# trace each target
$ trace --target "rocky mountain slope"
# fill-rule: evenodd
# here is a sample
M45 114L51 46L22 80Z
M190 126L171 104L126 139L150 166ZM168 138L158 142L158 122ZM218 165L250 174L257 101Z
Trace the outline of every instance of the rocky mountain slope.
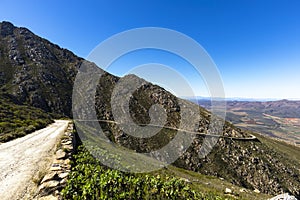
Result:
M280 152L276 151L270 146L258 139L250 140L246 140L254 133L237 128L226 122L223 129L223 136L220 138L210 154L204 158L199 157L200 150L203 143L203 135L198 134L190 147L174 164L175 166L194 171L223 178L237 185L252 189L257 189L263 193L272 194L278 194L284 192L289 192L299 197L300 193L300 164L298 158L290 159L288 154L293 152ZM131 108L131 116L136 123L141 124L146 124L150 122L148 111L151 105L158 104L163 105L168 114L166 126L179 127L180 119L179 113L180 109L179 100L159 86L154 85L150 83L146 83L134 93L129 104ZM148 139L139 139L125 133L117 125L109 123L104 123L102 127L107 130L108 137L113 141L138 152L149 152L161 148L173 139L175 133L164 129L156 135ZM98 94L105 94L96 96L96 106L99 119L114 120L110 102L111 95L119 79L108 74L100 79L100 83L98 87ZM208 129L209 128L211 113L201 108L197 108L201 115L196 126L186 127L186 130L209 134ZM184 101L180 101L185 105L196 106ZM295 147L295 152L299 149ZM190 113L192 117L194 113Z
M32 32L25 28L17 28L8 22L2 22L0 25L0 84L1 92L11 94L17 101L31 105L35 107L40 108L48 112L52 112L67 116L71 116L71 102L72 86L73 80L76 74L76 69L80 64L81 58L79 58L69 51L51 43L48 41L33 34Z
M253 134L235 127L229 123L225 123L222 136L210 154L204 158L199 158L199 154L204 136L199 133L213 134L209 128L211 116L209 112L195 104L177 98L167 91L160 87L147 82L133 75L128 75L126 79L145 83L135 91L129 100L130 116L135 123L143 125L151 123L151 105L160 104L166 112L166 121L163 125L174 129L166 128L153 137L148 138L137 138L122 132L116 123L101 123L111 141L137 152L149 152L154 149L158 149L170 142L176 136L176 128L180 127L181 116L180 111L185 107L193 108L191 112L186 113L188 119L195 121L194 126L184 127L186 131L190 131L196 138L188 150L173 164L180 167L198 172L223 178L235 184L251 189L257 189L264 193L273 194L289 192L300 198L300 164L298 159L290 156L290 152L279 151L272 146L267 144L268 139L256 139L246 140ZM45 111L71 117L72 90L75 77L78 69L83 60L72 53L37 36L25 28L18 28L7 22L1 22L0 27L0 88L2 94L10 95L16 103L25 104L39 108ZM112 107L118 107L118 101L114 101L116 105L111 104L111 99L114 95L113 90L120 78L103 71L98 84L95 98L97 115L99 120L106 120L115 121L112 111ZM195 110L200 113L200 117L193 118ZM126 122L126 118L117 120ZM122 91L126 96L126 90ZM123 96L117 96L115 100Z

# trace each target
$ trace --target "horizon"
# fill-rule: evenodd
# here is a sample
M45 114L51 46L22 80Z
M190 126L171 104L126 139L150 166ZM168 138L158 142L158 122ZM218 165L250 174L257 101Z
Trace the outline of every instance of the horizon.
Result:
M291 98L287 99L277 98L256 98L238 97L224 97L226 98L222 98L226 101L259 101L263 102L272 101L285 101L283 100L292 101L300 101L300 98ZM212 99L212 97L206 96L181 96L179 97L185 99L190 100L188 99L193 100L210 100ZM213 98L214 99L216 100L220 98L216 97L217 98Z
M240 1L223 2L219 1L193 1L188 3L167 1L164 5L156 1L145 4L137 2L133 4L127 4L123 2L101 2L75 3L71 5L65 2L54 1L48 2L38 2L29 1L25 3L5 1L0 9L0 21L8 21L19 27L26 27L36 34L56 44L73 52L80 57L87 58L91 51L101 42L113 35L129 29L143 27L162 27L178 31L190 37L202 45L216 64L223 80L226 98L275 99L299 99L300 90L298 74L300 74L300 26L300 14L297 9L300 5L298 1L268 1L255 1L248 2ZM211 96L201 75L196 73L192 66L183 59L166 52L151 50L137 51L121 57L112 64L108 72L119 76L123 76L134 67L149 63L161 63L171 67L190 83L195 96ZM176 79L166 76L169 74L161 74L162 78L168 79L171 88L158 82L153 81L153 74L141 77L174 92L178 96L187 96L176 83ZM58 12L50 12L55 9Z

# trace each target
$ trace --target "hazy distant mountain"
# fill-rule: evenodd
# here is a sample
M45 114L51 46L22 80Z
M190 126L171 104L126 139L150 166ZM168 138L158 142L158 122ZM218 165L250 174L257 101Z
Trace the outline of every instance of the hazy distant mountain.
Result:
M242 108L255 110L259 111L279 117L285 118L300 118L300 101L298 100L278 100L262 99L252 100L242 99L238 99L234 100L226 99L227 103L227 109L230 110L238 108ZM200 99L196 99L192 98L194 99L187 99L198 104L207 109L211 107L211 99L207 98L203 99L199 98Z
M244 101L253 102L257 101L260 102L273 101L277 101L282 99L278 98L251 98L235 97L227 97L223 100L230 101ZM187 99L194 102L194 101L201 100L199 101L207 100L211 100L211 97L206 97L198 96L192 97L188 96L184 96L181 98ZM216 101L219 98L215 98ZM298 100L296 99L290 99L293 100Z
M0 86L2 94L10 95L16 104L26 104L51 112L71 117L72 90L74 79L83 60L71 52L35 35L27 29L14 27L11 23L4 22L0 24ZM289 192L299 197L300 180L300 163L298 157L291 156L284 151L281 143L277 143L265 138L247 140L251 133L237 128L229 123L225 123L222 137L209 155L204 158L199 158L199 152L204 136L198 135L187 152L176 161L174 165L187 169L223 178L235 184L252 189L259 189L262 193L275 194L283 192ZM200 112L199 123L192 127L186 127L187 130L204 133L208 133L211 114L207 111L195 104L179 99L164 89L130 74L127 79L134 81L146 83L134 92L130 99L130 115L135 123L146 124L150 122L149 109L153 104L161 104L167 113L167 125L175 128L180 126L180 112L183 107L193 107ZM174 136L174 131L163 131L148 139L139 139L122 132L116 125L104 124L103 127L107 129L107 135L111 141L140 152L148 152L154 149L158 149L167 144ZM103 74L99 82L95 99L98 119L114 120L112 112L111 98L115 87L120 78L103 71ZM288 149L296 152L299 149ZM192 119L193 113L190 113L190 118ZM117 101L115 106L119 106ZM278 148L274 149L275 144Z

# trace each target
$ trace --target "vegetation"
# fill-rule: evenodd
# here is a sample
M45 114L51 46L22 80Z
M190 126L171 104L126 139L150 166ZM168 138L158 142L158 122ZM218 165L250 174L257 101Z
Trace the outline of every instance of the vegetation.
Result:
M82 146L78 149L78 153L74 156L73 167L66 186L62 192L65 199L72 199L76 200L87 199L91 200L102 199L206 199L211 200L234 199L228 196L220 195L210 192L202 193L191 188L192 184L179 177L169 175L163 171L150 174L137 174L127 173L105 167L97 160Z
M15 104L10 100L6 98L1 96L0 101L0 142L6 142L13 139L24 136L36 130L43 128L49 124L53 122L51 115L50 115L39 109L33 107L22 105Z

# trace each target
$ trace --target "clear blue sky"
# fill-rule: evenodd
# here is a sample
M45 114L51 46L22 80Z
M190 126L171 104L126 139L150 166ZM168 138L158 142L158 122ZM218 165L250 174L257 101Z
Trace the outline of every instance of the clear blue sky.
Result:
M223 80L225 91L227 97L274 98L300 98L300 1L296 0L223 0L217 1L213 0L183 1L161 1L157 0L149 1L115 1L111 0L103 1L91 1L45 0L41 1L37 0L2 0L0 6L0 21L7 20L18 26L27 27L35 33L67 49L84 58L102 41L119 32L134 28L151 26L169 28L183 33L191 37L203 46L210 55L218 67ZM203 83L192 80L193 87L198 95L207 95ZM129 57L122 64L142 64L136 61L129 62ZM141 57L140 61L150 61ZM183 66L175 66L176 69ZM111 71L119 75L117 71ZM178 95L186 95L182 93Z

